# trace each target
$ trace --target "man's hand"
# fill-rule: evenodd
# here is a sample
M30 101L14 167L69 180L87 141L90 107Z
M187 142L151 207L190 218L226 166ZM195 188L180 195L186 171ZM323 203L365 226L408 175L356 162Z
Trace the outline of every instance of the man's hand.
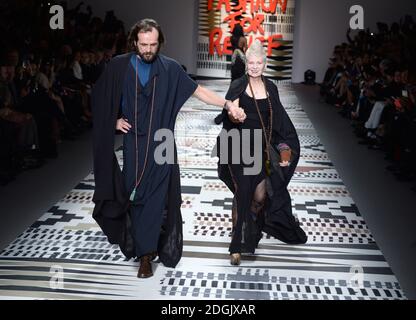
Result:
M229 117L232 122L237 124L239 123L243 123L247 117L243 109L239 107L234 103L230 101L231 102L227 102L228 109L228 113Z
M214 92L203 87L199 85L195 91L194 96L198 99L207 104L218 106L224 108L224 99ZM244 111L240 108L236 104L231 101L226 101L226 108L231 119L239 122L237 123L243 122L246 118Z
M116 129L124 133L128 133L131 128L131 126L126 119L119 119L117 120Z

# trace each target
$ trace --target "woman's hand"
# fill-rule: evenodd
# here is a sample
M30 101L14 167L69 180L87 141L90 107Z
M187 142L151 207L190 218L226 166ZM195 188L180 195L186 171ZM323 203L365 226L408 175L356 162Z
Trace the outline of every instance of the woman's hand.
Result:
M116 129L124 133L128 133L131 128L131 126L126 119L125 119L122 118L117 120Z
M236 124L240 124L241 122L241 121L237 119L230 115L229 114L229 119L232 123Z
M290 161L291 159L292 153L290 149L286 149L288 150L282 150L280 153L281 158L281 162L278 164L282 167L288 167L290 165Z
M228 113L230 121L236 124L238 124L243 123L246 119L247 117L243 109L239 107L234 107L236 108L230 109L230 111Z
M237 106L239 105L235 102L227 101L228 111L229 120L236 124L243 123L246 119L247 117L243 109Z

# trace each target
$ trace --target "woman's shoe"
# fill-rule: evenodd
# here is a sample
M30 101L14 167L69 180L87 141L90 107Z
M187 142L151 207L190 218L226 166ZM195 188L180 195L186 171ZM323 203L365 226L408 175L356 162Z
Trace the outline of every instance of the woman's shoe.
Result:
M230 259L230 261L231 265L235 266L239 266L241 263L241 254L239 253L234 253L236 254L231 254Z

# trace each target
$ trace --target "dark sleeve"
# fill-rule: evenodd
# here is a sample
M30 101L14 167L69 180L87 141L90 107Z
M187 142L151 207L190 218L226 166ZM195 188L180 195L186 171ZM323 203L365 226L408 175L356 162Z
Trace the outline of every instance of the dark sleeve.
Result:
M199 85L191 78L189 76L185 71L179 64L175 65L174 71L177 76L175 100L174 101L174 108L177 113L188 99L193 95Z
M232 100L232 101L236 100L245 88L243 87L244 85L244 78L239 78L235 80L231 83L231 84L225 98L228 100Z
M233 79L237 79L241 77L245 74L246 69L246 65L242 58L238 55L237 56L234 65L232 65L231 69L232 77Z
M274 144L277 146L282 145L280 146L286 145L299 156L300 150L300 145L298 136L295 128L292 122L280 100L279 94L277 86L273 84L272 87L273 92L272 94L274 99L273 99L276 104L273 109L274 110L273 115L274 120L273 121Z
M93 119L93 148L94 170L95 189L93 199L93 201L102 200L112 200L114 196L113 189L112 175L113 167L114 140L115 132L116 108L112 108L113 99L112 80L114 74L111 67L108 66L92 89L91 100Z

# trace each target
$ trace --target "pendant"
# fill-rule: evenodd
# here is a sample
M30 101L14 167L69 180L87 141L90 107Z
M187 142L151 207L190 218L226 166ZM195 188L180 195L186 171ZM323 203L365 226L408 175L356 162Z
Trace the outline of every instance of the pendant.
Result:
M270 177L272 173L271 170L271 164L270 160L266 160L265 165L266 175Z
M134 188L133 192L132 192L130 197L130 201L133 202L136 194L136 188Z

